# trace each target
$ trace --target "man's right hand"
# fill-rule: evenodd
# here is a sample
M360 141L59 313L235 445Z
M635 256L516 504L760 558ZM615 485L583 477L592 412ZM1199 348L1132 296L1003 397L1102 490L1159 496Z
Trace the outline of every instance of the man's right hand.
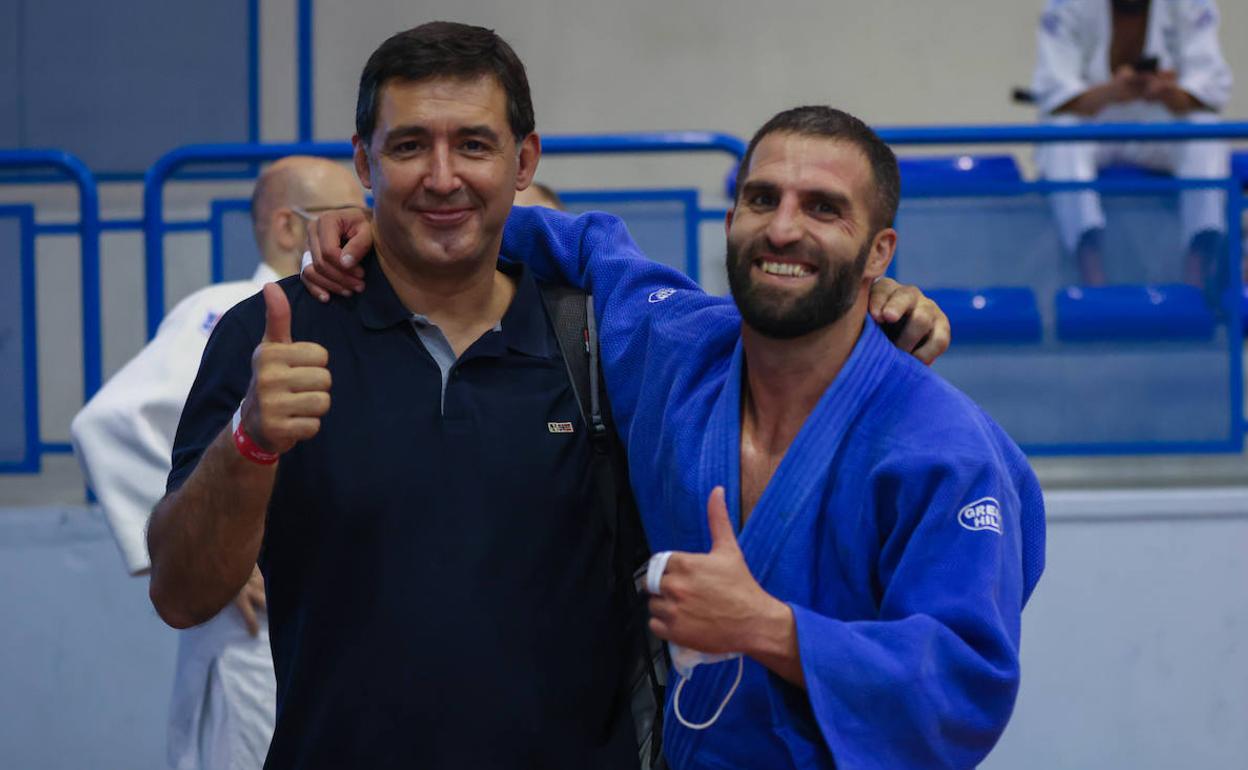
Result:
M1055 109L1053 113L1072 113L1089 117L1095 116L1109 105L1143 98L1148 80L1148 75L1136 72L1130 65L1120 65L1109 80L1092 87Z
M260 613L267 612L267 602L263 577L258 567L254 568L248 581L233 602L241 615L249 634L253 637L258 637L260 630Z
M251 382L242 406L242 425L251 439L267 451L281 454L293 447L297 442L311 438L320 430L320 418L329 410L331 378L328 368L328 350L313 342L293 342L291 335L291 309L284 291L277 284L269 283L262 288L267 313L264 337L253 353Z
M352 292L364 291L363 270L358 263L373 247L372 223L366 212L356 207L325 212L318 217L314 227L308 227L308 252L304 256L305 264L301 272L301 279L308 291L322 302L328 302L331 292L350 297ZM310 254L311 263L306 263Z

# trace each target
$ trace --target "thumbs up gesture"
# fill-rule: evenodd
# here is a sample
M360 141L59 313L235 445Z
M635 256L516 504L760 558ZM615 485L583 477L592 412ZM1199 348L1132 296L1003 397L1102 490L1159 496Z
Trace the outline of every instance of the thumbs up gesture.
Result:
M660 584L660 593L650 599L650 628L656 636L682 646L708 653L748 652L756 648L759 637L778 610L783 614L788 609L759 585L750 572L738 543L726 506L724 487L715 487L708 501L708 522L712 543L709 554L678 552L670 557Z
M267 283L262 290L266 308L266 323L264 336L252 355L252 378L242 408L243 427L254 442L267 451L282 454L299 442L313 437L320 429L320 418L329 410L331 378L328 368L328 351L318 343L294 342L291 335L291 309L284 291L275 283Z

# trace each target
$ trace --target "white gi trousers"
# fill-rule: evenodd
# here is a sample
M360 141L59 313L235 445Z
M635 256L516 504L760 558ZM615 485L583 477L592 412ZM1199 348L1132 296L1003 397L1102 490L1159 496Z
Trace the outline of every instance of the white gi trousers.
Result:
M177 668L171 706L168 740L168 762L176 770L259 770L264 762L274 727L276 703L274 675L267 619L262 612L259 616L261 630L256 638L250 636L237 608L231 603L209 622L180 632Z
M1100 168L1116 163L1129 163L1172 174L1180 179L1224 179L1230 175L1229 143L1220 139L1180 142L1069 142L1041 145L1036 152L1037 169L1041 178L1051 181L1070 182L1094 182ZM1050 200L1062 243L1069 253L1074 252L1083 233L1106 225L1099 194L1093 190L1052 193ZM1184 248L1197 233L1208 230L1225 233L1226 227L1224 190L1184 190L1180 196L1180 229ZM1217 116L1207 112L1195 112L1178 119L1160 104L1142 100L1109 106L1090 121L1099 123L1168 122L1180 119L1201 123L1217 122ZM1078 125L1088 119L1065 114L1048 116L1047 123L1061 125Z

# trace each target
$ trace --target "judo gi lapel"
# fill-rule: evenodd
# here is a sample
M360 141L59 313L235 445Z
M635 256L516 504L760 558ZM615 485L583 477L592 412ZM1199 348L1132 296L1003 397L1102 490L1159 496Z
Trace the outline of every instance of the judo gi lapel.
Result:
M744 354L740 340L736 346L725 386L711 416L701 457L699 487L704 502L715 485L724 484L730 517L739 533L739 542L754 578L764 585L794 523L802 518L816 515L823 490L832 476L832 465L851 427L877 387L886 379L897 352L869 316L851 355L803 425L757 503L743 532L740 527L740 455L742 374L744 367ZM700 516L704 547L709 548L710 538L704 506Z

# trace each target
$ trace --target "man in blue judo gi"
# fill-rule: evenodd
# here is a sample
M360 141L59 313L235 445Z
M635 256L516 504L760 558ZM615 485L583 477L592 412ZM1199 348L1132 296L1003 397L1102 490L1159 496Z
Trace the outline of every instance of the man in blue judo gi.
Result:
M677 669L685 669L666 706L665 752L673 768L970 768L984 759L1006 726L1018 690L1021 611L1043 568L1043 501L1035 478L1019 448L969 399L889 342L867 312L869 289L894 256L899 179L894 155L862 121L830 107L803 107L778 114L755 135L743 160L736 203L726 219L731 300L708 296L682 274L644 258L618 219L598 213L575 217L538 209L514 209L505 232L502 254L524 259L539 277L580 285L594 294L605 376L651 547L652 631L672 644Z
M614 415L627 447L634 485L653 551L672 551L651 604L653 632L682 649L744 657L698 668L667 703L666 754L674 768L779 767L899 768L973 767L983 759L1004 729L1018 690L1020 613L1043 568L1043 503L1038 483L1017 445L970 400L888 341L866 312L870 283L885 272L894 252L899 179L894 155L862 121L827 107L804 107L780 113L755 134L742 165L737 203L727 216L728 269L734 302L706 295L679 272L644 259L617 219L593 214L574 219L554 213L516 209L505 233L503 254L524 255L537 274L566 280L593 291Z

